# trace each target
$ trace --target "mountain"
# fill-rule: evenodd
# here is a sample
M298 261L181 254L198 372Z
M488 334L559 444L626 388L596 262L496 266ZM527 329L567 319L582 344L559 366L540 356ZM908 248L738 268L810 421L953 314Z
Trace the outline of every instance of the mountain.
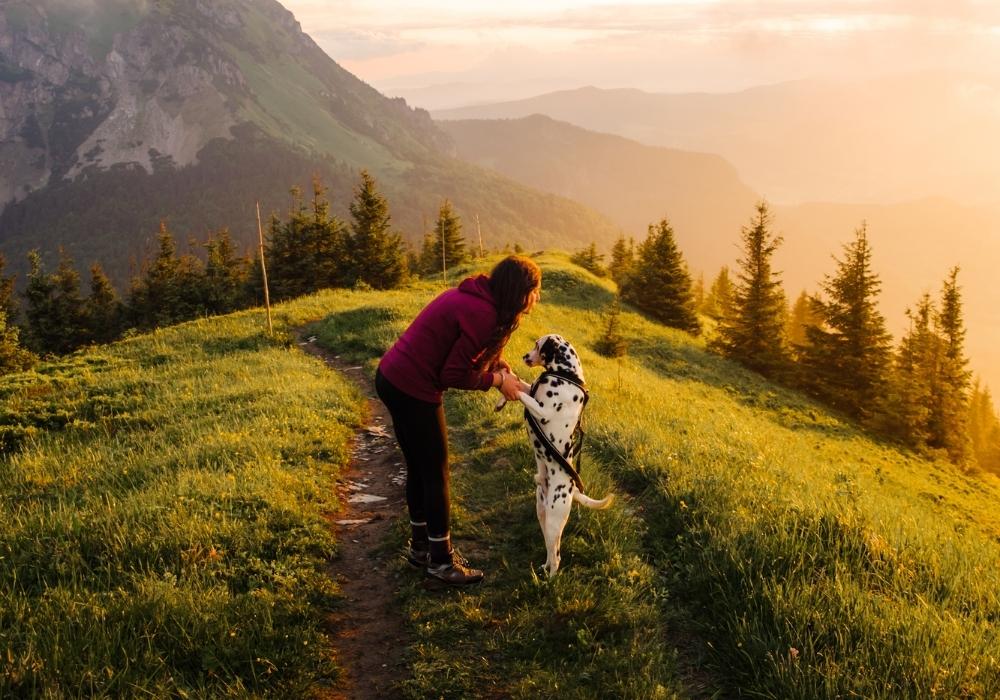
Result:
M622 137L597 133L540 115L520 119L443 121L438 124L452 139L460 157L535 188L574 199L602 213L632 234L644 234L648 225L667 215L675 227L686 232L692 245L713 245L719 231L738 230L759 196L740 181L735 169L720 156L647 146Z
M573 245L592 238L608 240L617 232L608 220L565 199L539 193L454 158L451 143L425 112L384 96L336 64L306 35L292 15L274 0L90 0L9 0L0 11L0 201L8 202L0 216L0 248L17 267L29 248L66 246L82 264L98 258L122 281L164 217L178 236L202 236L210 229L228 225L248 245L255 237L254 200L261 199L264 211L287 209L291 185L308 186L312 174L320 175L329 188L335 211L343 216L360 168L370 169L389 198L395 223L410 240L419 240L426 219L433 221L442 198L449 197L466 220L479 214L486 244Z
M539 115L518 119L444 121L438 123L453 139L459 155L543 191L572 198L608 216L628 233L642 240L648 224L666 215L673 225L678 242L693 270L705 272L708 283L722 265L736 266L740 228L748 223L760 194L741 182L734 167L718 156L648 146L617 136L597 133ZM906 330L904 313L926 290L937 296L950 267L960 265L972 367L994 387L1000 387L1000 312L996 304L994 265L1000 258L1000 208L964 206L939 197L892 204L810 203L794 206L772 205L775 230L785 238L774 259L788 295L794 298L802 289L817 293L821 279L835 269L833 258L863 222L867 222L874 253L874 264L883 281L881 305L896 339Z
M1000 78L950 73L925 73L852 83L820 80L795 81L732 93L655 94L633 89L606 90L591 87L550 93L523 100L433 112L435 119L481 119L518 118L538 113L596 131L621 135L646 144L719 154L735 165L741 178L776 202L796 203L812 201L892 202L940 195L965 203L1000 203L995 184L1000 178L1000 159L996 158L996 125L1000 112Z

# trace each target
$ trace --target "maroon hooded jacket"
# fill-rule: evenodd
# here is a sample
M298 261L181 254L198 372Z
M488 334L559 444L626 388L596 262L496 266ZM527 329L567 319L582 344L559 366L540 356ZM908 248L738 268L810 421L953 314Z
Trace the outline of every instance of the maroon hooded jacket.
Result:
M383 376L399 390L422 401L440 404L443 391L448 388L487 390L492 386L493 374L486 368L482 371L473 368L488 345L496 328L497 319L495 304L487 275L466 278L458 287L443 292L425 307L391 348L382 357L379 368Z

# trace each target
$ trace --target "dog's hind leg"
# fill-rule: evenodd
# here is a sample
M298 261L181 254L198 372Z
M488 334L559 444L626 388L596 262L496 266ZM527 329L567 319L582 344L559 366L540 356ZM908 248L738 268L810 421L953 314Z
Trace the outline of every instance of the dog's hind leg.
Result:
M555 575L559 568L561 557L561 538L572 507L572 500L566 489L557 486L555 492L550 491L548 506L546 510L543 530L547 551L546 569L549 576Z

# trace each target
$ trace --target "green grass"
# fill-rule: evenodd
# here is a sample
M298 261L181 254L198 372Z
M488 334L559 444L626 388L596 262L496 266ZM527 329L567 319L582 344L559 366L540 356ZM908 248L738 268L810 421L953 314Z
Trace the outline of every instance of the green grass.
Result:
M322 514L336 506L331 480L347 459L347 441L361 414L357 390L286 340L265 337L261 312L247 312L185 324L39 366L34 372L0 378L0 493L0 697L301 695L318 681L335 677L322 628L322 610L335 603L336 590L322 568L336 547ZM279 308L278 329L322 315L337 296L328 293Z
M489 572L486 584L472 591L425 592L417 572L402 573L399 601L413 641L406 654L412 673L401 688L409 697L684 697L696 692L775 698L860 697L988 697L1000 694L1000 521L997 479L966 476L873 439L795 392L782 390L704 351L704 343L623 312L622 325L631 349L620 365L593 352L611 287L555 255L543 255L543 302L512 338L508 356L516 359L543 333L556 331L570 339L582 357L590 390L583 475L591 495L619 494L606 512L575 507L563 540L563 567L552 581L537 575L545 554L533 507L533 464L517 407L494 413L495 393L449 392L445 401L452 435L455 540L466 555ZM346 442L360 415L360 397L348 384L286 340L287 329L315 319L320 342L373 373L378 358L440 286L421 282L392 292L329 292L284 305L276 311L279 339L266 339L259 310L199 321L72 356L0 382L0 696L302 696L335 678L321 624L337 594L322 568L336 548L322 515L336 506L331 482L346 459ZM387 548L399 547L405 539L403 516Z
M543 303L512 338L508 356L518 358L543 332L562 332L580 351L590 388L584 478L596 496L612 489L625 496L609 511L594 513L575 507L564 541L564 567L555 581L541 581L532 572L545 558L532 506L531 462L517 410L492 413L493 395L451 391L445 400L453 435L457 541L491 576L482 590L442 597L426 596L415 584L402 595L415 637L410 695L462 697L487 689L517 697L548 693L556 686L571 697L681 695L705 673L726 694L781 698L851 697L988 697L1000 693L1000 523L997 479L970 477L877 441L796 393L784 390L705 352L703 342L625 313L622 325L632 348L620 367L591 351L600 334L599 312L611 295L605 284L557 256L543 256ZM320 340L372 368L377 357L436 289L380 296L332 315Z

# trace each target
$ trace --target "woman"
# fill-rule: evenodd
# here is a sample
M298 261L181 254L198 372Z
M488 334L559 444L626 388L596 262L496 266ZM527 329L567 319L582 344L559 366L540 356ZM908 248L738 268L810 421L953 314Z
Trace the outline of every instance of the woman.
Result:
M375 378L376 391L392 416L395 433L407 465L406 493L412 534L408 559L413 566L426 566L427 575L451 585L463 585L481 582L484 572L471 568L451 547L449 525L450 506L447 432L441 394L448 388L479 390L499 389L508 400L516 400L519 391L528 389L502 358L502 352L523 314L530 312L540 299L541 271L531 259L511 255L495 265L490 275L467 278L456 288L445 291L425 307L382 358Z

